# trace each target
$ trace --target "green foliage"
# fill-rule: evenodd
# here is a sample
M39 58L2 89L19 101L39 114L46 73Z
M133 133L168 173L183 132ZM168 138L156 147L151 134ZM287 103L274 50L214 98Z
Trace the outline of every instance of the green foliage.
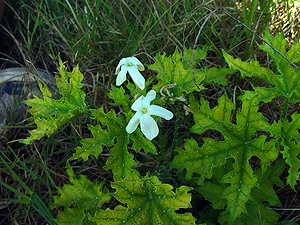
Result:
M126 207L119 205L114 210L108 209L99 212L95 214L95 217L90 217L89 219L97 223L97 225L103 224L107 225L120 224L176 224L180 225L189 224L195 224L195 220L192 216L191 213L179 214L174 211L180 208L189 208L190 206L191 194L186 193L193 188L183 186L179 188L174 192L172 191L173 187L167 184L163 184L154 176L147 176L141 179L133 173L130 173L124 180L113 183L112 187L118 189L113 195L116 199L122 203L127 203Z
M257 61L243 62L239 59L234 59L223 50L223 55L230 68L209 68L199 69L199 62L205 58L209 48L184 50L182 55L177 49L172 56L166 57L165 53L156 55L154 64L148 67L158 74L148 79L145 90L138 90L129 80L126 88L112 87L107 96L114 101L108 103L113 106L107 109L106 105L100 108L87 110L85 106L85 95L81 89L82 74L78 71L78 67L71 73L66 72L60 60L60 77L56 77L61 99L55 101L47 87L42 88L43 100L36 98L25 102L32 107L30 111L39 127L33 131L28 143L45 135L50 135L61 126L84 113L95 121L94 125L87 124L92 137L81 140L82 146L76 147L76 152L70 160L82 159L86 162L90 156L98 157L105 149L110 154L104 168L113 172L111 187L116 189L112 201L115 209L107 208L104 204L111 200L107 187L103 189L104 183L92 182L82 175L75 176L71 166L67 162L67 172L72 185L65 185L60 191L60 196L54 197L54 206L61 205L65 210L58 213L57 223L65 224L195 224L195 218L189 213L174 212L181 208L190 208L191 195L186 193L194 188L182 185L185 181L177 178L175 184L181 186L173 191L173 186L161 183L156 175L161 175L161 179L172 176L173 171L167 171L162 175L160 167L169 168L165 163L171 161L170 169L176 168L180 172L185 169L185 180L196 178L196 182L188 181L194 187L196 192L212 203L207 208L209 214L216 213L220 224L276 224L280 215L270 209L270 205L281 206L280 201L273 188L274 184L283 187L280 177L285 167L285 162L289 166L287 182L293 189L299 179L300 160L298 159L300 138L299 127L300 116L287 114L289 103L296 103L299 92L298 81L299 72L275 51L264 43L260 48L267 52L273 60L277 69L275 72L268 68L261 67ZM173 104L175 100L186 101L184 97L189 96L189 112L193 113L194 124L187 128L193 133L191 138L185 139L183 147L179 147L183 142L179 140L181 123L180 102L177 102L177 112L172 141L169 145L170 136L166 133L153 143L142 134L139 128L130 135L125 128L134 114L130 108L137 97L146 93L153 81L158 81L152 88L163 95L159 104L168 104L162 100L165 92ZM263 87L256 87L252 84L254 91L245 91L244 95L240 96L236 104L224 94L218 98L218 105L211 107L212 102L206 101L198 91L206 89L200 84L214 83L226 86L229 82L225 76L234 72L239 69L242 77L255 77L270 84ZM268 103L279 97L286 100L278 122L269 121L260 111L260 102ZM294 52L300 50L300 45L295 45L287 53L285 49L286 43L281 35L274 39L267 32L265 38L291 61L297 63L300 59L300 54ZM141 176L144 172L138 165L138 157L134 154L144 150L145 160L161 161L159 166L151 169L154 175ZM214 223L218 219L201 213L202 217L198 222ZM157 153L155 144L159 146L161 159L155 159ZM170 152L171 160L163 162ZM284 157L274 162L280 153ZM202 137L212 131L215 135Z
M237 219L236 223L241 224L255 224L259 225L264 224L284 224L282 223L277 223L277 221L280 217L280 215L270 209L270 205L279 206L281 205L281 203L273 188L274 184L280 187L284 186L279 176L283 173L285 167L283 162L285 161L281 160L272 165L263 173L262 169L255 169L254 173L257 177L258 186L252 189L251 194L252 199L248 201L248 203L246 206L247 210L247 214L242 214L240 218ZM221 224L227 224L228 216L227 218L225 213L220 218ZM283 223L286 224L292 224L290 223Z
M93 215L100 210L101 206L109 201L111 197L108 189L103 187L105 181L100 183L96 182L92 182L83 175L75 176L71 166L67 162L67 173L69 178L72 185L65 184L63 188L59 190L61 196L54 196L54 200L53 207L60 205L65 207L65 211L59 211L57 221L61 225L74 224L96 224L88 221L87 215ZM71 205L74 205L74 207L70 208Z
M234 70L227 68L212 68L196 69L192 69L191 64L193 58L193 65L195 66L200 60L205 59L207 52L210 48L204 45L203 49L194 49L194 56L192 49L187 50L182 54L176 49L172 56L166 57L165 53L162 55L158 53L155 57L155 63L149 66L149 69L153 70L158 73L156 78L160 81L153 88L156 92L160 92L164 88L170 88L169 92L173 100L181 99L184 93L188 94L194 91L204 90L204 87L199 83L216 83L226 85L230 82L226 79L226 74L231 74ZM195 85L195 81L198 86Z
M56 75L56 82L59 89L59 93L63 96L58 100L54 99L51 93L46 86L44 87L40 84L40 88L43 95L43 100L34 95L34 99L29 99L23 102L32 107L32 108L28 110L33 116L33 118L37 125L37 129L30 132L32 136L22 141L26 144L31 144L35 140L39 139L46 135L50 136L59 128L73 119L80 116L86 111L85 96L86 96L83 90L81 90L83 76L80 72L78 66L70 73L65 70L65 67L59 58L60 67L58 68L60 76Z
M286 181L295 191L295 187L297 180L300 180L299 176L300 162L298 155L300 154L300 150L299 146L300 138L299 130L300 124L300 118L299 114L294 113L291 117L293 121L289 122L287 120L283 120L279 121L279 125L281 129L281 134L280 143L284 148L281 152L284 158L286 158L285 161L289 166L287 181Z
M286 100L282 108L281 119L278 124L272 126L273 130L269 129L265 129L280 138L280 143L285 149L281 152L286 159L286 163L290 166L289 175L287 178L287 183L294 189L297 180L299 180L299 172L300 164L297 156L300 152L298 147L299 139L298 126L299 128L298 116L292 115L293 121L289 123L286 119L289 103L295 103L299 101L300 87L299 83L300 75L300 71L292 66L291 64L268 45L264 43L259 47L263 50L266 51L273 60L276 66L278 74L267 68L261 67L257 61L243 62L239 59L234 59L223 51L224 56L226 61L231 68L239 70L242 76L257 77L269 82L272 86L271 88L261 87L254 87L254 91L245 91L245 95L240 98L244 101L247 99L252 99L253 104L257 104L261 101L268 102L275 98L282 97ZM282 34L278 35L274 38L267 31L264 38L267 41L293 63L296 63L300 61L300 44L294 44L289 51L286 51L287 43Z
M149 66L149 69L153 70L157 72L157 78L160 82L152 88L157 92L158 92L164 87L168 85L177 84L170 92L174 95L171 96L174 98L179 98L183 96L183 91L187 94L198 90L197 86L195 86L192 70L189 62L184 61L182 56L177 49L176 49L173 55L166 58L165 53L162 55L158 53L155 57L155 63ZM204 74L199 71L201 70L194 70L194 75L197 85L205 78ZM197 56L204 57L207 55L202 53L202 49L197 51L201 51L202 54L194 54ZM201 89L204 89L204 87L200 86ZM192 57L189 55L188 59Z
M186 178L190 180L194 172L200 175L198 182L201 186L205 178L211 178L213 174L213 168L221 166L225 164L227 158L234 158L233 170L225 174L222 178L222 183L228 183L232 184L223 190L222 193L223 198L227 199L227 206L226 210L230 212L232 222L242 213L246 213L245 203L251 198L250 193L252 188L257 187L257 176L254 175L248 161L252 156L256 156L260 158L263 170L264 172L271 161L276 159L278 153L275 147L276 140L266 141L266 136L262 135L254 139L255 131L270 127L267 122L267 119L257 112L259 106L255 106L251 100L243 101L242 110L236 112L236 124L231 123L231 113L234 108L232 103L224 94L219 100L219 105L212 109L209 108L208 102L201 99L201 106L200 110L198 105L192 96L190 100L190 107L193 111L195 123L191 130L195 133L201 134L208 129L218 130L223 136L223 140L219 141L209 138L204 138L204 145L200 147L194 139L189 139L185 141L185 150L178 148L178 154L170 165L180 170L187 169ZM216 192L221 191L216 189Z
M233 162L231 159L227 159L226 164L220 167L217 167L213 169L213 175L211 179L205 181L205 183L201 186L196 187L195 190L202 194L204 197L212 203L211 206L215 209L224 209L227 203L227 200L222 197L223 190L229 186L229 184L223 183L221 181L223 176L228 172L233 170Z
M97 157L102 151L102 145L109 147L113 145L116 137L118 141L109 152L114 157L110 157L107 161L106 169L111 169L114 175L114 179L117 180L121 178L125 178L132 169L130 168L138 163L133 160L133 155L128 153L127 145L129 144L129 139L133 140L133 149L137 152L143 149L146 153L149 152L156 154L156 149L154 145L147 139L143 136L139 129L135 132L129 135L126 131L127 121L121 116L117 117L115 112L112 108L106 115L103 108L100 108L96 110L91 109L91 111L95 119L104 125L108 126L108 131L101 128L99 124L94 127L90 125L88 126L94 137L95 138L88 138L81 141L84 146L76 148L76 154L70 159L72 160L80 158L87 160L88 156L92 154Z
M112 90L108 93L108 97L114 100L114 103L109 103L112 105L122 105L125 112L126 112L130 111L132 102L129 100L129 96L127 95L125 95L125 89L124 91L123 87L117 88L113 86L112 85Z
M268 45L264 43L259 47L263 50L266 51L271 58L275 63L277 70L279 74L277 74L268 68L262 67L260 66L258 61L243 62L239 59L234 59L230 56L223 50L223 54L226 61L231 68L237 70L241 72L242 77L256 77L264 80L269 82L272 86L272 88L258 87L254 87L254 92L245 91L247 98L255 97L255 102L257 105L259 101L269 102L276 97L284 97L290 99L294 103L299 100L300 88L299 82L300 75L300 71L292 66L288 61L281 56L273 49ZM274 38L266 31L264 38L267 41L275 48L279 51L288 59L293 62L297 62L300 61L300 55L298 52L300 49L300 44L293 45L291 49L287 53L286 51L287 43L282 34L278 35Z

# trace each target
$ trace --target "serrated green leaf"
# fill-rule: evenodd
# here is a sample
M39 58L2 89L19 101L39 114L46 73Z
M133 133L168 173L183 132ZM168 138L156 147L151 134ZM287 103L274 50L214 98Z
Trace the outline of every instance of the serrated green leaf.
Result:
M258 186L252 189L251 194L252 199L248 201L246 205L247 213L242 213L233 223L231 220L231 224L255 224L259 225L264 224L282 224L280 223L276 223L280 216L280 215L270 209L269 204L264 203L268 201L270 204L280 206L281 203L273 188L274 183L278 186L283 187L283 183L279 177L283 172L285 168L284 164L284 160L280 160L275 164L271 165L263 174L261 169L256 168L254 171L254 175L256 175L258 180L257 182ZM229 224L230 222L229 213L222 213L219 218L219 222L222 224Z
M293 121L289 122L285 120L281 120L281 144L283 145L284 149L281 153L285 159L285 161L289 166L287 181L286 181L294 191L297 180L300 180L299 177L300 161L298 157L297 157L300 153L300 135L298 130L300 127L300 115L295 113L291 116Z
M208 129L216 130L222 133L224 140L218 141L209 138L205 138L203 147L199 147L195 140L191 139L187 139L184 146L186 150L178 149L178 154L170 166L175 167L180 171L187 168L186 178L189 180L194 172L200 175L198 183L201 185L205 178L211 178L212 174L212 169L224 165L227 158L232 158L236 161L233 166L234 170L223 176L222 182L232 184L222 192L224 197L227 201L227 211L230 211L230 216L233 221L243 212L246 212L245 203L249 200L251 189L256 186L257 178L253 173L248 161L253 156L260 157L263 170L264 171L271 161L276 159L278 153L275 147L275 139L266 143L266 136L261 136L253 138L257 130L267 130L270 126L267 122L266 118L259 113L257 113L258 107L250 100L245 101L242 106L242 110L236 113L236 125L230 122L230 117L233 106L231 102L223 95L219 100L219 105L210 110L208 102L201 100L201 107L199 110L199 105L194 102L194 98L190 98L190 107L193 111L195 123L191 131L201 134Z
M224 51L223 52L224 57L230 68L237 70L241 72L242 77L249 76L257 77L269 82L269 83L273 85L273 88L263 89L262 96L258 93L254 93L251 95L256 95L256 103L260 101L268 102L273 97L285 97L291 99L291 101L295 103L299 100L300 87L299 83L300 77L300 71L292 66L291 64L272 48L268 45L264 43L259 47L263 50L266 51L269 55L274 61L279 74L276 74L267 68L261 67L257 61L243 62L239 59L234 59ZM298 52L300 49L300 44L293 45L291 49L287 53L286 51L287 43L282 34L275 37L276 38L272 37L268 31L266 31L264 38L267 42L277 49L282 54L288 59L293 62L298 62L300 59L300 55Z
M182 56L176 49L172 56L168 57L165 56L165 52L163 55L157 54L155 57L155 63L149 66L149 69L153 70L157 72L157 79L159 80L158 84L152 88L158 93L164 86L176 83L176 86L172 89L171 93L173 94L172 98L178 98L183 96L183 92L187 94L197 90L199 90L194 82L193 74L191 68L186 66L185 62L183 61ZM205 76L200 70L194 69L194 76L197 84L204 80ZM200 87L204 89L201 85Z
M199 61L205 59L207 55L207 51L210 50L210 47L206 45L205 45L201 48L203 49L198 48L193 50L194 49L185 49L184 54L183 52L184 58L187 62L187 64L190 64L192 61L193 58L193 66L196 66Z
M257 104L261 101L265 102L271 102L276 96L280 96L280 93L278 93L278 90L274 88L255 87L253 87L254 91L244 91L244 95L240 96L239 99L243 101L245 101L245 99L252 99L253 103L253 104Z
M238 70L240 71L242 77L246 77L247 76L252 77L257 77L265 80L271 82L275 75L270 69L263 67L260 66L258 61L250 60L250 62L242 62L241 59L235 59L224 51L223 49L222 51L223 55L225 59L225 60L231 69Z
M213 67L211 68L205 68L203 71L203 72L205 75L205 79L203 82L203 83L207 83L220 84L224 86L228 85L230 83L227 78L226 75L231 74L233 74L235 70L234 70L230 68L217 68Z
M93 126L89 125L89 128L93 134L93 138L84 139L80 142L84 145L81 147L77 147L76 152L70 160L81 158L87 160L88 156L92 154L97 157L102 151L102 145L109 147L113 145L115 139L119 140L111 150L112 158L107 159L107 165L106 169L112 169L114 174L114 179L117 180L126 177L132 169L131 167L137 164L133 159L133 155L128 153L127 146L129 142L129 139L133 140L133 149L137 152L143 149L146 153L150 152L154 154L157 154L155 146L146 138L142 134L139 128L132 134L128 134L126 131L127 121L121 116L116 116L115 110L111 109L106 115L103 108L96 109L98 110L91 109L91 111L96 120L97 120L102 124L107 126L108 131L102 129L100 125Z
M60 67L58 68L60 76L56 75L56 82L59 89L59 93L62 95L61 99L57 100L53 98L51 93L46 86L44 88L39 82L40 88L44 99L40 99L34 95L34 99L29 99L23 102L32 107L32 108L28 110L33 116L38 126L35 130L31 131L31 137L28 138L22 141L23 143L28 144L32 143L35 140L37 140L46 135L48 136L52 135L55 131L68 122L77 117L81 115L86 111L85 98L85 93L81 89L82 85L81 84L83 77L79 70L78 66L70 73L65 70L65 67L59 58Z
M73 160L81 158L85 161L87 160L89 155L94 155L96 158L102 151L102 145L109 147L113 145L114 137L116 136L111 136L106 130L101 128L100 124L99 124L94 127L92 125L88 124L88 128L91 132L94 138L87 138L80 141L82 145L84 146L75 148L76 152L70 160Z
M87 215L88 214L94 215L96 211L99 211L100 207L105 203L109 201L111 197L109 192L107 188L103 188L104 182L100 183L96 182L92 182L83 175L74 176L74 173L70 165L67 162L67 172L72 185L66 184L63 188L59 190L60 196L54 196L54 200L53 207L60 205L66 207L65 211L59 211L57 219L58 224L63 225L72 224L88 224ZM74 204L74 208L69 208L69 207Z
M117 180L124 178L132 171L137 174L139 173L135 170L130 169L132 168L130 167L135 166L139 163L133 160L133 154L129 154L127 147L129 141L128 137L123 139L119 140L110 151L110 154L114 157L109 157L104 168L107 170L111 169L114 175L114 179Z
M190 206L191 194L186 193L193 188L183 186L177 189L175 193L172 191L173 187L167 184L163 184L154 176L150 177L148 176L140 180L137 175L130 173L124 180L113 183L112 187L117 189L116 193L112 195L122 203L126 203L128 207L118 206L113 210L109 209L96 213L94 217L90 217L89 219L97 223L97 225L104 224L104 225L125 224L131 225L134 224L176 224L180 225L189 224L195 224L195 220L190 213L180 214L173 212L181 208L189 208Z
M113 86L112 85L112 90L108 93L108 97L114 100L114 103L109 103L112 105L122 105L125 112L126 112L130 111L131 105L132 104L130 100L129 99L129 95L125 95L125 89L124 91L123 87L117 88Z

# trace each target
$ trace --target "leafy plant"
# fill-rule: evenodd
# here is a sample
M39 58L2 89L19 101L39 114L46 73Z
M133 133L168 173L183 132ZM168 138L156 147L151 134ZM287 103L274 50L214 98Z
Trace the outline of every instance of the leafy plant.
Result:
M282 187L283 184L279 177L285 168L285 164L289 166L287 182L293 189L299 177L300 163L298 157L299 127L297 114L290 115L288 109L289 104L297 102L298 90L298 71L275 51L263 43L260 48L267 52L274 61L277 71L262 67L255 61L243 62L239 59L234 59L223 51L224 57L230 68L197 68L197 63L205 58L209 48L186 50L182 53L177 50L169 58L164 54L156 54L155 63L148 67L158 73L146 82L144 91L136 88L129 80L125 88L112 87L108 96L113 101L109 110L104 107L96 109L87 109L84 102L84 95L80 85L82 76L77 67L72 73L66 72L61 61L59 70L60 74L56 79L62 97L58 100L52 98L46 87L42 87L43 100L36 97L25 102L31 106L30 111L39 128L23 143L29 143L46 135L51 135L61 126L79 116L87 116L96 121L96 125L87 125L93 137L83 139L73 155L67 162L67 172L72 185L66 184L59 191L61 195L54 197L53 207L60 205L66 208L58 213L57 222L62 225L70 222L78 224L196 224L196 219L185 209L191 207L190 201L193 195L201 194L211 202L211 211L215 210L219 224L275 224L279 216L268 207L272 205L280 206L280 202L273 188L274 184ZM173 143L164 145L171 154L169 166L180 172L185 169L185 178L176 178L181 181L178 188L160 182L159 168L154 168L144 176L138 164L137 153L141 153L148 159L161 157L161 143L172 135L170 131L160 135L159 141L147 139L138 127L131 134L125 129L133 115L132 111L145 93L152 87L151 80L157 80L150 92L152 97L146 97L147 107L139 103L140 113L146 114L151 101L173 110L175 103L179 113L180 106L192 114L194 125L188 128L194 135L184 140L184 145L180 145L180 121L183 121L183 114L177 113L176 117ZM230 74L239 69L243 77L255 76L269 83L268 87L257 87L253 84L254 91L244 90L245 94L240 96L238 104L229 99L227 93L218 97L218 104L213 107L200 93L205 90L203 84L212 83L223 85L229 84L225 74ZM111 185L116 191L108 191L104 182L92 181L83 175L75 176L69 162L82 158L85 162L91 157L98 157L103 151L104 147L110 152L104 169L112 171ZM261 102L269 103L275 98L286 98L279 121L271 121L259 112ZM267 32L265 38L292 62L300 61L299 51L300 45L294 45L290 51L285 52L283 36L272 37ZM162 93L161 100L154 100L154 91ZM214 136L202 136L213 130ZM158 119L155 123L161 124L162 120ZM115 206L107 208L106 204ZM197 222L205 221L204 217ZM197 180L191 183L192 178Z

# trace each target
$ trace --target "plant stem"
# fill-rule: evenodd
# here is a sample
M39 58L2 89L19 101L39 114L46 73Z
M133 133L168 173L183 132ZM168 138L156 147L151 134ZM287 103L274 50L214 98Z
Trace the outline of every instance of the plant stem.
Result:
M289 98L287 98L283 109L282 116L281 118L284 119L286 119L287 113L289 102Z
M173 143L171 147L171 162L173 161L175 152L175 149L177 145L178 135L178 129L181 118L180 109L180 104L177 105L176 114L175 129L174 134Z

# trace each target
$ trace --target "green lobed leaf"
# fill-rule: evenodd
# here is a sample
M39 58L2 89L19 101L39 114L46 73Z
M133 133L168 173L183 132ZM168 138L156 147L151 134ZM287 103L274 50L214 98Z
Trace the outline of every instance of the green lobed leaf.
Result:
M51 135L62 126L73 119L81 115L86 111L85 98L85 93L81 89L82 85L81 84L83 77L79 70L78 66L70 73L65 70L65 67L59 58L60 67L58 68L60 76L56 75L56 82L59 89L59 93L63 96L57 100L53 98L51 93L46 86L44 87L39 83L40 88L43 96L43 100L35 96L33 99L29 99L23 102L32 107L28 111L32 114L35 121L38 127L34 130L30 132L32 136L22 141L22 142L26 144L31 144L35 140L37 140L46 135L49 136Z
M76 152L72 157L70 160L73 160L81 158L85 161L87 160L90 155L94 155L96 158L102 151L102 145L109 147L113 145L113 143L115 136L111 135L106 130L101 128L100 124L99 124L94 127L92 125L88 124L88 128L91 132L93 136L93 138L87 138L80 141L83 146L81 147L76 147Z
M260 101L268 102L271 98L278 97L285 97L291 99L291 101L295 103L299 100L300 86L300 71L292 66L292 65L272 48L268 45L264 43L260 47L262 50L266 51L271 58L275 62L277 70L280 74L276 74L267 68L261 67L257 61L243 62L239 59L234 59L223 50L223 55L230 68L240 71L242 76L257 77L269 82L274 87L272 88L264 89L256 89L255 93L248 94L256 96L256 104ZM287 43L282 34L273 38L267 30L265 33L264 39L284 55L288 59L295 63L300 61L300 54L298 53L300 49L300 45L298 44L293 45L291 49L287 53L286 51ZM258 94L256 91L259 90L261 91Z
M254 104L258 104L260 101L267 102L271 102L276 96L280 96L280 95L279 91L275 88L254 87L253 87L254 91L244 91L244 95L240 96L239 100L245 101L245 99L252 99Z
M281 160L267 168L263 174L261 169L255 169L253 174L257 176L257 181L258 187L254 187L251 192L251 199L246 204L247 213L242 213L232 224L276 224L276 222L279 218L281 216L272 210L267 205L263 203L268 202L272 205L279 206L282 204L273 188L274 184L280 187L284 186L279 176L282 174L285 168L284 164L284 160ZM212 202L211 206L215 209L223 209L227 202L222 194L224 189L228 187L228 185L221 182L223 175L232 170L232 160L227 160L226 166L219 167L214 169L214 173L213 177L209 181L205 181L204 185L200 187L196 187L196 191L197 191L204 195L206 199ZM229 224L229 212L227 213L222 213L219 219L221 224Z
M289 122L283 119L279 124L281 125L281 145L285 148L281 152L283 156L285 159L285 161L289 166L287 181L286 181L294 191L297 180L300 180L299 177L300 161L298 157L300 153L300 135L298 129L299 131L300 125L300 115L295 113L291 116L292 120L293 121Z
M191 213L179 214L174 211L180 208L187 208L191 207L190 203L191 197L187 192L193 188L183 186L177 189L173 192L173 187L168 184L163 184L154 176L147 176L140 180L134 173L130 173L124 180L113 183L112 187L118 189L113 195L116 199L122 203L127 203L127 208L120 205L113 210L109 209L96 213L94 217L89 217L90 220L97 223L97 225L104 224L104 225L125 224L131 225L134 224L176 224L180 225L189 224L195 224L195 218L192 217Z
M203 72L205 75L205 79L203 82L203 83L207 83L212 84L210 83L216 84L220 84L224 86L228 85L230 83L228 80L226 76L228 74L233 74L234 72L234 70L230 68L219 68L214 67L210 68L205 68L203 71Z
M84 176L82 175L75 176L71 166L67 162L67 173L72 184L73 185L66 184L63 188L59 190L60 196L54 196L54 200L53 207L60 205L65 207L65 211L58 211L57 221L59 225L75 224L90 224L87 218L87 214L94 215L98 211L102 205L110 200L111 196L108 189L103 187L104 181L100 183L96 181L92 182ZM69 207L74 204L74 207L71 208Z
M149 69L153 70L157 72L157 79L160 81L152 89L159 93L161 89L166 86L172 84L176 84L176 86L171 89L172 98L179 98L183 96L183 92L187 94L197 90L199 90L195 84L191 67L183 61L183 56L176 49L172 56L166 57L164 52L164 55L157 54L155 57L155 63L149 66ZM194 76L197 84L204 80L205 76L200 70L194 69ZM200 88L205 89L201 85Z
M263 67L260 66L258 61L250 60L250 62L242 62L241 59L235 59L224 51L223 49L222 51L223 55L226 61L230 68L240 71L242 77L246 77L247 76L252 77L257 77L262 79L268 81L273 84L276 84L273 80L276 76L270 69Z
M105 169L108 170L112 170L114 177L115 180L120 180L118 179L124 178L132 171L137 174L139 173L137 171L132 169L132 167L137 165L138 163L132 159L134 156L128 152L127 147L129 140L128 135L127 137L118 141L110 151L110 154L114 157L109 157L106 163Z
M130 100L129 99L129 95L125 95L125 89L124 91L123 87L117 88L113 86L112 85L112 90L108 93L108 97L114 100L114 103L109 103L112 105L122 105L125 112L131 111L130 110L132 104Z
M143 149L146 153L150 152L154 154L157 154L155 146L148 139L144 137L139 128L132 134L128 134L126 131L127 121L121 116L116 116L115 110L111 109L107 114L104 111L103 107L96 110L92 109L91 108L91 112L95 118L97 120L102 124L107 126L108 131L102 129L99 124L94 127L90 125L88 126L91 131L93 135L93 138L84 139L80 142L84 145L81 147L77 147L76 152L70 160L82 158L87 161L89 155L93 155L97 157L102 151L102 145L109 147L114 144L115 139L119 140L113 147L110 151L112 157L108 158L107 163L106 169L111 169L114 175L114 179L117 180L125 177L134 169L130 168L138 163L133 160L133 155L128 152L127 146L130 139L133 140L133 149L137 152Z
M183 54L184 56L183 60L187 61L187 64L190 64L192 61L193 58L193 66L196 66L199 61L205 59L207 55L207 51L211 50L210 49L210 47L206 45L204 45L201 50L200 48L194 49L185 49Z
M233 166L234 169L223 176L222 182L232 184L223 191L223 198L227 199L227 206L226 210L230 212L232 222L242 213L246 213L245 203L250 199L250 195L251 189L257 185L257 178L254 174L248 161L252 156L256 156L260 158L263 171L270 165L270 161L275 160L278 154L275 144L276 140L266 141L266 136L261 136L254 138L256 131L269 129L270 125L267 123L267 119L257 112L258 106L253 104L252 100L246 100L242 106L242 110L236 113L236 124L231 123L230 117L233 106L224 94L219 100L219 105L212 109L209 108L209 103L201 99L201 107L199 110L199 105L195 102L193 96L190 100L190 107L193 111L195 124L192 128L193 132L201 134L208 129L213 129L219 131L224 136L224 141L219 141L209 138L204 138L204 145L199 147L196 141L192 139L186 140L184 146L185 150L178 148L178 154L171 164L171 167L176 168L180 171L186 168L186 178L189 180L194 172L200 175L198 183L202 184L205 178L212 178L212 169L224 165L227 158L233 158L235 162Z

